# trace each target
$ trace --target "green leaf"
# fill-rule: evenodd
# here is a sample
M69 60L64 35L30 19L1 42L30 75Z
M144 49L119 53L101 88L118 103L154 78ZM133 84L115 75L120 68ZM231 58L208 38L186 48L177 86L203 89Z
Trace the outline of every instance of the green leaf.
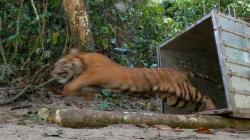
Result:
M109 32L109 28L104 26L105 27L101 27L100 32L106 34L110 33Z
M50 50L46 50L44 53L44 58L50 58L51 54L51 51Z
M108 49L109 47L109 40L107 39L103 39L102 42L102 46L103 44L104 49Z
M109 97L113 96L112 95L112 91L110 90L104 89L102 90L101 91L101 92L104 96Z
M52 43L53 45L57 44L59 36L59 32L54 32L53 31L52 36L51 40L52 38Z
M106 100L102 102L98 107L99 110L108 110L112 107L110 106L113 105L112 103Z

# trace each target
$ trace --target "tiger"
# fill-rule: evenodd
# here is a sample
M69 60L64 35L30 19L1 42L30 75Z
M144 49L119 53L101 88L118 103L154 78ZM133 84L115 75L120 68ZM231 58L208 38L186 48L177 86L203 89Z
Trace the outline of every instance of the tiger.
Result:
M67 55L55 62L54 67L51 73L52 77L60 83L65 84L63 90L63 95L68 96L72 96L76 95L77 91L82 88L88 87L93 88L102 88L109 89L122 93L131 93L136 96L147 96L160 98L164 102L171 106L176 107L184 107L187 103L191 102L204 104L207 110L211 110L217 108L211 98L207 95L202 93L194 87L189 79L189 76L196 77L200 77L204 79L210 79L206 76L196 75L194 73L188 72L183 71L171 68L133 68L124 66L116 62L108 57L104 55L92 52L86 53L81 53L76 49L71 49Z

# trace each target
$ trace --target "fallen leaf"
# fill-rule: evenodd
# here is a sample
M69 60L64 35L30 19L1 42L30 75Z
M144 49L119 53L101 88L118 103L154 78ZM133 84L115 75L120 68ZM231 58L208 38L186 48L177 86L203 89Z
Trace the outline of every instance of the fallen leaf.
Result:
M215 133L211 130L207 128L198 128L200 129L196 129L195 132L205 134L213 134Z

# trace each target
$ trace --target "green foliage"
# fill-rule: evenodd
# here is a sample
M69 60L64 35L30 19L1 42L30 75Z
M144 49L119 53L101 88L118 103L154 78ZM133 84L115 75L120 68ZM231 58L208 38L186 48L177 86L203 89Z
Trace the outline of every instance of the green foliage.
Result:
M98 109L101 110L110 110L111 108L114 104L112 102L114 97L116 97L115 93L114 95L113 92L111 90L107 89L102 89L99 95L97 96L103 97L106 99L103 101L98 105Z
M33 74L48 63L53 63L61 55L65 45L66 31L66 20L65 15L63 10L63 6L60 0L40 1L34 1L35 8L37 12L39 19L36 18L36 14L32 5L30 1L20 0L19 1L13 0L2 0L0 3L0 36L1 38L0 42L1 52L0 63L2 64L0 68L4 73L5 76L1 75L0 80L6 83L18 77L25 77L25 81L28 83L33 84L31 79L33 79ZM37 77L40 81L43 81L47 78L48 70L44 69L43 74L39 78ZM34 82L39 82L39 81L32 81Z
M196 21L202 17L207 14L213 9L215 9L224 13L229 14L228 6L232 7L230 8L231 14L233 14L232 10L234 9L236 12L237 17L249 17L250 13L250 1L248 0L196 0L163 0L163 4L166 10L167 21L169 24L170 32L168 32L168 36L173 36L173 35L189 26Z
M103 111L104 110L110 110L112 105L114 104L112 103L107 99L103 101L102 100L101 104L98 105L98 109Z
M161 3L155 3L151 0L137 0L137 2L125 0L93 0L87 0L89 7L90 20L92 24L92 29L95 42L95 46L94 50L97 51L104 52L112 57L124 65L135 66L144 66L149 67L156 64L156 47L166 39L170 38L177 33L183 30L202 17L207 14L213 9L217 9L228 14L228 6L233 7L236 11L237 16L241 16L245 17L249 16L249 4L250 4L249 0L238 0L240 1L231 0L165 0Z
M105 52L115 59L121 63L125 65L134 66L145 66L150 67L151 65L156 63L156 48L163 39L163 35L164 35L166 31L167 25L164 21L164 16L165 10L163 6L159 4L153 3L149 1L139 1L135 3L128 1L117 1L113 0L109 1L101 0L91 1L93 0L87 0L89 7L90 12L89 13L92 26L93 35L95 40L95 51L100 51Z
M112 91L107 89L103 89L102 91L101 89L101 95L103 95L105 97L114 97L115 96L112 92Z

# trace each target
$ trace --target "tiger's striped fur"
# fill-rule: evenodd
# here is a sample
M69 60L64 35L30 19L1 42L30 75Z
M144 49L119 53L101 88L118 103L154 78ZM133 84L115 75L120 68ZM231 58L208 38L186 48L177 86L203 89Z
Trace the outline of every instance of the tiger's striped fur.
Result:
M69 54L56 62L54 68L51 75L61 83L67 83L64 87L63 95L75 95L78 90L84 87L98 87L107 88L115 91L119 91L125 93L130 92L134 94L135 96L140 95L144 96L145 95L154 96L158 97L167 102L170 106L183 107L188 102L205 103L207 109L214 109L215 106L211 99L206 95L201 94L192 84L188 77L189 76L197 76L192 73L176 70L169 68L131 68L125 67L115 62L109 58L103 55L95 53L79 53L75 50ZM202 76L205 80L207 77Z

